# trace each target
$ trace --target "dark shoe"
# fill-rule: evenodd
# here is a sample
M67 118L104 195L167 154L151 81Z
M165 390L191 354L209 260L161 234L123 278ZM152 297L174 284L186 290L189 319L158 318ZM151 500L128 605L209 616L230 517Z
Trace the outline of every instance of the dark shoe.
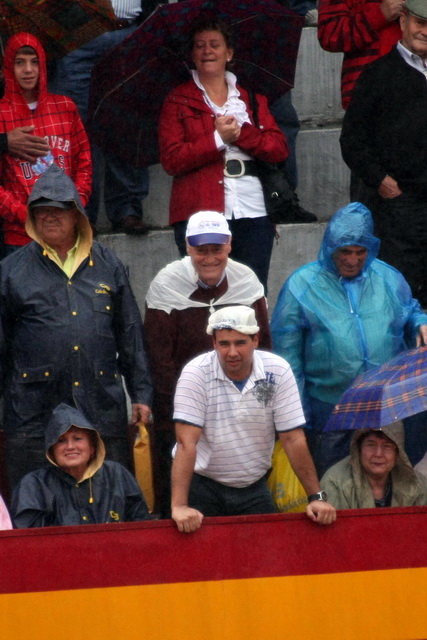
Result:
M148 233L149 227L140 219L135 216L126 216L121 220L119 224L115 225L114 230L121 231L127 234L139 235L143 235Z
M309 223L316 222L317 218L315 214L306 210L298 204L298 205L294 213L294 223L300 224L303 223Z

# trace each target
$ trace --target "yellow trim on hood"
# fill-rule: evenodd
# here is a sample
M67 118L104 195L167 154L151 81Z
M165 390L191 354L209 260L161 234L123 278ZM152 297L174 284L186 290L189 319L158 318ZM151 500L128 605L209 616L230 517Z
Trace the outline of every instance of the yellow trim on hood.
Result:
M76 202L74 202L78 217L77 225L80 236L80 241L77 247L73 271L70 277L73 275L85 259L89 256L91 265L93 266L91 254L93 239L93 234L91 226L88 219L79 209ZM37 232L34 222L34 216L31 211L31 207L27 207L27 217L25 225L26 232L30 238L35 241L43 248L44 254L62 269L62 263L58 260L47 250L47 246Z
M84 474L77 482L78 484L88 479L93 477L95 473L99 470L104 463L106 452L104 443L99 433L96 429L87 429L87 427L71 424L69 428L64 433L74 426L79 429L86 429L89 431L94 431L97 436L97 441L95 457L89 464ZM53 458L50 454L51 446L47 452L46 450L46 457L50 463L58 468L60 468Z

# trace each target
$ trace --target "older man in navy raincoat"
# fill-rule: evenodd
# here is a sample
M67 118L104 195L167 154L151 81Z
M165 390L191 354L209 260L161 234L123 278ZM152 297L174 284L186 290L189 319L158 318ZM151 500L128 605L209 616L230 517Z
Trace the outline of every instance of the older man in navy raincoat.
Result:
M271 321L273 350L289 362L299 385L308 427L306 433L319 475L323 474L329 466L349 453L349 433L342 446L340 442L336 451L332 450L332 437L321 434L329 415L342 394L359 374L382 364L409 347L427 343L427 316L413 297L409 286L400 271L377 259L380 242L373 234L373 224L370 211L361 203L352 203L336 212L327 226L317 260L302 267L292 274L282 288Z
M44 465L44 432L52 411L61 401L80 409L104 438L108 457L129 466L126 401L122 381L124 377L132 405L132 421L147 420L150 412L152 389L143 343L143 329L140 314L122 263L111 250L92 241L92 232L74 184L56 165L52 165L38 180L29 197L26 231L34 241L0 263L0 312L4 338L2 347L4 363L3 389L5 402L4 419L8 476L12 488L22 476Z

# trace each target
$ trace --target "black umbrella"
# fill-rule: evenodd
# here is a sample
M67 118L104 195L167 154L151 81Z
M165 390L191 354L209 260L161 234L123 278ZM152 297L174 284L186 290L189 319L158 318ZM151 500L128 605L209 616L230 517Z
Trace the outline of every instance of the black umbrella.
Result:
M293 86L296 62L303 21L302 17L271 0L248 0L244 2L227 0L188 0L183 2L158 7L138 29L118 47L109 52L93 70L90 118L93 139L104 149L122 157L126 162L139 166L154 164L160 160L157 139L158 120L161 108L167 95L174 87L190 79L190 60L188 46L188 32L192 21L201 13L209 13L231 26L235 41L234 71L241 86L254 89L272 101L281 96Z

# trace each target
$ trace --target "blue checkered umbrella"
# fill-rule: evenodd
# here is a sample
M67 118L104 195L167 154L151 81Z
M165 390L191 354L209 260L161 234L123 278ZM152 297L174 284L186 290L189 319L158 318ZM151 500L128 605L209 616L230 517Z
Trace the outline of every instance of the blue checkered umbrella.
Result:
M427 346L402 352L397 356L383 365L359 376L342 396L328 420L325 431L337 431L361 428L379 428L393 422L427 410Z

